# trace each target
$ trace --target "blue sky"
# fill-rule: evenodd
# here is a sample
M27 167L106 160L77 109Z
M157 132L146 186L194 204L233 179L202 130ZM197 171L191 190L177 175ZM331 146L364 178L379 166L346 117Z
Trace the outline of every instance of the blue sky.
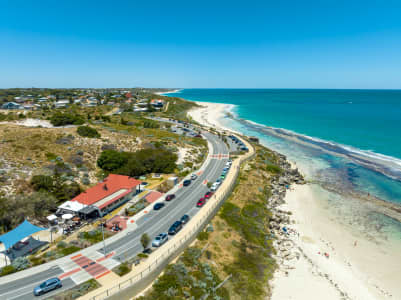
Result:
M135 1L104 0L90 1L46 1L0 0L0 88L15 87L143 87L310 88L401 88L401 1L343 1L339 0L301 1L232 1Z

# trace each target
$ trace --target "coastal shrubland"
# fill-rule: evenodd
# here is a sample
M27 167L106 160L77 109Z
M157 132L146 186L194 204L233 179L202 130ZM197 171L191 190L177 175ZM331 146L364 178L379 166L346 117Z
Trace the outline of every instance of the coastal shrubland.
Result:
M202 260L203 253L200 248L194 247L187 248L177 262L166 267L163 273L154 283L151 290L144 296L137 298L143 300L170 299L222 299L230 299L229 293L224 286L216 289L222 281L211 264Z

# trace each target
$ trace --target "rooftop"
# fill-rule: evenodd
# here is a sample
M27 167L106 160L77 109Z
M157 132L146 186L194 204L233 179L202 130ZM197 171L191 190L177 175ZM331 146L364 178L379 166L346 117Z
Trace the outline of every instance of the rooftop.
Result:
M127 176L111 174L103 181L92 187L88 189L71 200L72 201L76 201L82 204L89 205L95 205L101 208L108 205L110 203L128 193L134 188L139 185L140 185L141 181L135 179Z

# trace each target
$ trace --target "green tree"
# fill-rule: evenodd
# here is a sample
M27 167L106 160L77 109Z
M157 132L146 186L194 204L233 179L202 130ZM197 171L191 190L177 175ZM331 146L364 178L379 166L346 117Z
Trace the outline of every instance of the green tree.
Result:
M148 249L147 248L150 242L150 238L147 233L144 233L141 237L141 239L140 240L142 245L144 249Z
M106 171L113 171L123 166L127 161L126 157L121 153L117 151L113 150L106 150L101 153L101 154L97 161L97 165L102 169Z

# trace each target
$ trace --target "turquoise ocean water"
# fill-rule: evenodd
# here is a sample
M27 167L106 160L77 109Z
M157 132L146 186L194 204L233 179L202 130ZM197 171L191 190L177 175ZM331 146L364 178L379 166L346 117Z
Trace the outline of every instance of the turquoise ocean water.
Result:
M233 104L228 112L233 116L220 120L223 125L246 134L259 137L263 144L286 155L299 166L309 180L313 180L332 193L327 199L333 207L338 206L340 214L349 213L349 200L359 194L363 196L369 195L401 206L401 90L346 90L272 89L185 89L169 95L195 101ZM391 232L401 237L401 223L374 211L360 209L352 218L360 220L355 223L374 226L385 233ZM338 197L331 192L341 191L342 196Z

